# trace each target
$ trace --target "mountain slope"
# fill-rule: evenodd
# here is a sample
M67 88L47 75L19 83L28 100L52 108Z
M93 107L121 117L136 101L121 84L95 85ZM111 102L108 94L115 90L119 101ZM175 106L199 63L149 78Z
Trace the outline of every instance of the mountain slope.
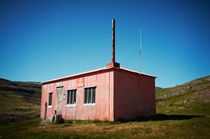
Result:
M205 76L207 77L200 78L186 83L175 87L160 89L156 91L156 98L157 112L160 113L178 113L185 114L210 115L210 108L209 110L210 104L210 76Z
M210 84L210 75L175 87L169 88L156 88L156 98L157 116L153 117L149 119L141 119L133 121L116 122L100 121L80 121L74 120L61 124L50 124L46 126L40 126L40 119L28 120L21 122L15 122L11 124L3 126L0 126L0 137L5 138L64 138L130 138L190 138L208 138L210 135L210 104L209 100ZM31 103L24 101L23 97L32 95L34 93L25 91L24 96L19 95L15 94L21 92L9 92L19 99L16 99L27 105L36 106L36 103ZM9 85L17 82L9 82L8 81ZM27 90L27 87L23 87L23 88ZM12 105L11 110L14 105Z
M11 81L4 79L0 79L0 124L5 124L9 122L15 121L19 121L27 119L32 119L36 117L39 117L41 97L41 84L37 82L17 82Z
M156 87L156 103L157 113L170 114L198 115L209 116L210 114L210 75L202 78L194 80L179 86L168 88L160 88ZM40 112L41 94L41 84L37 82L16 82L3 79L0 79L0 124L5 124L9 122L18 121L28 119L32 119L39 116Z

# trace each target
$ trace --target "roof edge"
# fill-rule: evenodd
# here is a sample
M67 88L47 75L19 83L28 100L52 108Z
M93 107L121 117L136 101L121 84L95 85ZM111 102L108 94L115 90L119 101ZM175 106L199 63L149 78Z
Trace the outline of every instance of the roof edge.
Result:
M126 71L135 73L146 76L154 78L158 78L155 76L154 76L144 73L136 71L131 70L124 68L119 68Z
M66 76L59 78L54 79L42 82L41 83L42 85L45 84L54 82L67 79L70 78L74 78L80 76L89 74L97 72L112 70L122 70L134 73L141 75L147 76L149 77L156 78L158 77L147 74L140 72L142 73L135 71L124 68L114 68L116 67L108 68L105 67L103 68L98 69L85 72L80 73L67 76Z

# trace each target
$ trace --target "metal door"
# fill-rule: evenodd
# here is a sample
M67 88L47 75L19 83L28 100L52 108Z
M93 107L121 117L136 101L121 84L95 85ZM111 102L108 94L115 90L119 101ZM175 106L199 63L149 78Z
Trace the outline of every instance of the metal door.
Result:
M56 90L56 115L61 115L62 113L62 97L63 87L57 87Z

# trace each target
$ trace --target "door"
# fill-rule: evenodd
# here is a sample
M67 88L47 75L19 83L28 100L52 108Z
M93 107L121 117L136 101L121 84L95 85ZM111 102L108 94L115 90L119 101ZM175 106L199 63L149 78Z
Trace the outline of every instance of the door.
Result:
M62 97L63 87L57 87L56 90L56 115L61 115L62 113Z

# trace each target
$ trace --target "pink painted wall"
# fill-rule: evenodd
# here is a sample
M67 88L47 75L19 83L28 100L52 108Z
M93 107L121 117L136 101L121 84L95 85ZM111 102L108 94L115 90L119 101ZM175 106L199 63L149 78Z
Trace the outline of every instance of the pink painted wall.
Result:
M47 116L48 118L55 114L56 104L56 87L63 86L63 91L66 90L66 98L62 104L62 117L65 119L90 120L107 120L112 121L122 119L133 119L139 116L150 116L155 115L156 110L155 99L155 78L151 76L144 75L140 75L134 72L127 71L122 69L110 68L112 69L99 70L95 72L87 73L75 76L64 78L43 83L42 89L41 110L41 118L44 118L44 107L46 101L48 105L49 93L53 92L52 104L52 108L47 108ZM84 106L84 87L93 87L96 86L96 101L95 106ZM67 90L72 90L77 89L76 103L76 107L71 107L67 106ZM81 88L77 88L77 78L85 78L85 85Z
M145 76L122 70L119 70L114 72L114 120L125 119L134 119L140 116L151 116L155 115L156 111L155 96L155 78L153 77Z
M51 83L43 84L42 91L41 115L41 118L44 118L44 105L46 101L48 105L49 93L53 92L52 105L52 107L47 109L47 117L50 117L55 114L56 104L56 87L61 86L63 86L63 93L65 89L66 91L66 98L63 102L62 107L62 116L64 119L68 119L89 120L106 120L113 121L113 89L113 71L105 71L107 72L102 71L102 72L93 73L81 76L77 78L66 79L62 81ZM93 87L96 86L96 101L95 106L84 106L84 88L87 87ZM76 106L74 107L70 107L66 105L67 103L67 90L71 90L73 89L77 89L76 102ZM81 88L77 88L77 79L83 77L84 77L85 81L85 86Z

